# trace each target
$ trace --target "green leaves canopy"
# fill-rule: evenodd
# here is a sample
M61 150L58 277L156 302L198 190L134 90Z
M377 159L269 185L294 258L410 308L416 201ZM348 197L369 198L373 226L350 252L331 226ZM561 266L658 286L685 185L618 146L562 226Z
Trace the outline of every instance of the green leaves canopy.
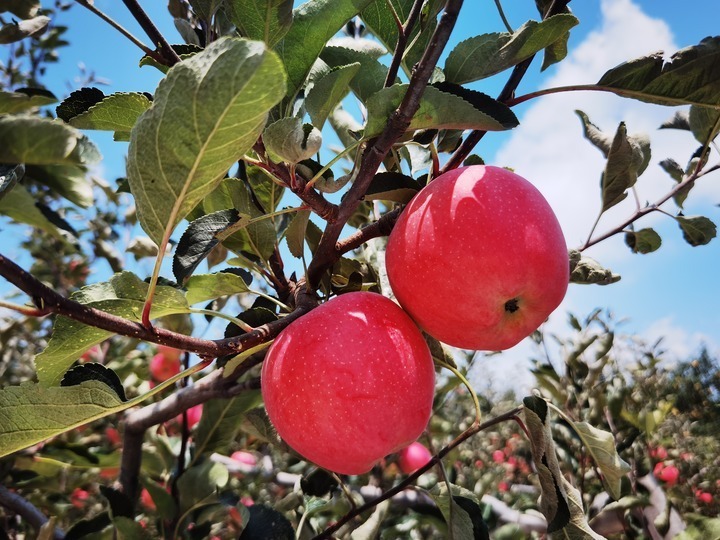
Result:
M163 245L176 225L209 193L220 183L230 167L251 148L265 125L268 111L285 96L285 77L281 63L275 54L267 50L263 43L234 38L224 38L215 42L202 52L174 66L158 87L153 104L140 118L131 133L128 161L128 180L137 205L138 219L149 237L159 245Z

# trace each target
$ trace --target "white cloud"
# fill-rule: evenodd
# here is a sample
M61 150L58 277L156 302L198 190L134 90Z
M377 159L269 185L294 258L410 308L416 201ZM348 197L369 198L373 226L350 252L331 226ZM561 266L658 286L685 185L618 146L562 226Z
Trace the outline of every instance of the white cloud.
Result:
M660 349L665 351L663 357L669 361L687 360L693 355L698 353L701 346L705 346L712 355L720 357L720 344L712 337L699 332L687 330L678 325L670 316L656 321L641 332L650 343L661 340Z
M657 106L598 92L570 92L535 99L521 116L521 124L498 152L494 164L512 167L521 175L532 181L545 195L558 216L570 247L582 245L591 230L599 209L599 179L604 166L603 154L582 137L581 123L573 110L582 109L603 131L613 134L620 122L625 121L630 133L648 133L651 137L653 157L651 163L637 185L641 204L655 200L672 186L672 182L657 163L670 156L683 164L698 145L688 133L675 130L658 130L659 125L673 114L675 109ZM555 74L546 80L543 88L596 82L605 71L625 61L663 49L667 55L678 49L670 29L664 21L649 17L631 0L601 0L602 20L556 69ZM472 379L482 388L483 372L491 371L495 388L511 388L524 393L533 385L529 358L536 353L528 339L500 355L478 359ZM718 351L717 343L707 336L685 330L671 319L666 318L649 325L638 334L649 343L662 336L669 355L682 359L695 352L702 342ZM567 298L545 325L546 332L567 335L566 315L568 311L583 316L605 299L601 288L589 295L573 294L572 287ZM589 254L619 273L632 275L639 256L630 254L619 236L588 250ZM635 210L635 200L632 196L602 217L597 232L602 232L618 224ZM699 183L690 198L702 199L712 192L712 202L720 199L720 187L717 182ZM684 243L677 234L675 238L664 238L663 250L672 249L674 243ZM640 222L643 227L666 216L652 216ZM648 287L649 295L657 292ZM651 313L646 320L654 320Z

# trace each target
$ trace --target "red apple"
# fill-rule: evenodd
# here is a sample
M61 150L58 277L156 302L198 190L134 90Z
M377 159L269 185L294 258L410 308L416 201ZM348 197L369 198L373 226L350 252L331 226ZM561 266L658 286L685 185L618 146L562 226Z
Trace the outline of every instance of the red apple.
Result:
M416 440L425 429L431 413L434 390L434 365L424 338L411 319L393 302L377 293L353 292L334 298L292 323L277 337L269 350L262 369L261 388L268 416L280 435L294 450L315 464L340 474L361 474L369 471L377 461Z
M421 467L427 464L432 458L431 452L422 444L418 442L414 442L401 450L398 455L398 463L402 472L406 474L411 474Z
M156 511L156 505L151 495L147 489L143 488L140 495L140 500L142 505L147 509L151 511Z
M566 244L556 216L540 192L528 181L506 169L477 165L452 170L436 178L410 202L396 223L387 244L386 265L390 284L400 304L425 331L449 345L474 350L502 350L511 347L532 333L562 301L568 286L569 264Z
M493 462L497 463L501 463L505 462L505 457L506 459L505 453L501 450L495 450L492 455Z
M711 493L700 490L697 490L695 494L697 501L704 504L711 504L713 501L713 497Z
M660 462L655 465L653 472L657 479L665 483L670 487L674 486L677 482L680 474L678 469L673 465L666 465L662 462Z
M181 367L179 357L169 356L163 353L158 353L152 357L149 368L151 375L155 381L162 382L167 380L180 372Z

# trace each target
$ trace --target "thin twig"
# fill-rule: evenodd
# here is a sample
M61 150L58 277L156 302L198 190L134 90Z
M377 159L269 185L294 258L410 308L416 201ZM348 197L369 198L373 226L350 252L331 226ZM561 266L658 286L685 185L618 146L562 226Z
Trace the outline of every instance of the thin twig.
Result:
M0 505L21 517L25 520L38 532L48 522L48 518L36 507L33 504L17 493L11 491L0 483ZM57 540L65 538L65 534L61 529L56 527L53 534L53 538Z
M509 33L514 33L513 29L505 15L503 7L502 8L501 0L494 0L497 9L502 21L506 28Z
M383 501L388 499L401 492L411 485L418 478L437 464L450 452L469 438L482 431L505 421L512 419L522 411L523 407L519 406L481 424L474 424L437 453L433 458L402 481L376 498L371 500L349 512L319 535L312 540L319 540L331 538L332 534L359 515L371 509Z
M142 8L137 0L123 0L123 2L128 9L147 35L158 48L161 54L163 64L171 66L182 61L177 54Z
M392 86L395 82L407 45L408 39L422 11L422 7L424 3L422 0L415 0L405 23L398 26L398 37L389 69L385 80L384 87ZM392 7L391 1L387 3ZM397 20L397 14L393 11Z
M343 240L337 242L336 247L336 251L340 254L344 254L357 248L371 239L389 235L393 228L400 214L402 209L399 207L383 215L376 221L362 228Z

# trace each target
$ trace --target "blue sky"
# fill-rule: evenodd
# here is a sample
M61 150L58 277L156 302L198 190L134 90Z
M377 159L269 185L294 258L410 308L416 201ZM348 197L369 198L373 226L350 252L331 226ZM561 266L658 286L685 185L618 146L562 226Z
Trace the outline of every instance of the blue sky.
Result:
M580 245L588 233L599 204L597 186L604 162L599 152L581 137L580 125L572 110L582 108L599 127L613 133L619 121L627 120L629 132L648 132L653 142L653 163L637 185L642 200L653 200L672 186L656 162L670 156L683 164L696 145L686 133L657 132L657 126L675 110L624 100L614 96L576 93L537 99L516 108L522 125L508 134L486 136L477 150L489 163L512 167L540 187L557 212L570 246ZM720 297L717 273L720 261L720 239L697 249L685 244L675 223L667 218L650 218L640 224L655 227L664 239L663 248L647 256L631 255L619 235L588 253L623 276L622 282L608 287L572 286L563 305L547 324L549 331L564 332L567 309L581 316L596 307L605 307L630 320L623 328L628 332L650 339L665 337L668 348L680 358L695 351L704 342L717 352L720 348L720 316L714 304ZM720 13L720 2L685 0L679 9L677 0L579 0L569 4L582 23L572 31L568 60L541 73L536 61L519 89L521 94L541 86L594 82L604 71L623 61L658 50L673 52L716 32ZM110 82L103 91L153 91L161 76L153 67L136 67L142 52L109 26L81 6L75 6L57 22L69 26L67 37L72 45L61 52L61 62L48 70L47 85L62 98L76 87L80 64ZM492 0L466 0L450 46L472 35L503 29ZM686 215L704 214L720 224L718 174L699 185L688 200ZM91 131L90 137L99 144L104 154L103 173L109 181L124 175L125 144L112 142L109 135ZM146 37L118 0L96 0L94 4L147 43ZM166 2L155 1L142 3L171 42L181 41L165 8ZM506 12L513 28L538 15L531 0L521 3L507 0ZM526 364L529 351L526 343L504 354L503 363L509 367ZM495 95L508 75L502 74L473 87ZM633 209L621 204L598 228L605 231ZM141 269L150 271L150 263Z

